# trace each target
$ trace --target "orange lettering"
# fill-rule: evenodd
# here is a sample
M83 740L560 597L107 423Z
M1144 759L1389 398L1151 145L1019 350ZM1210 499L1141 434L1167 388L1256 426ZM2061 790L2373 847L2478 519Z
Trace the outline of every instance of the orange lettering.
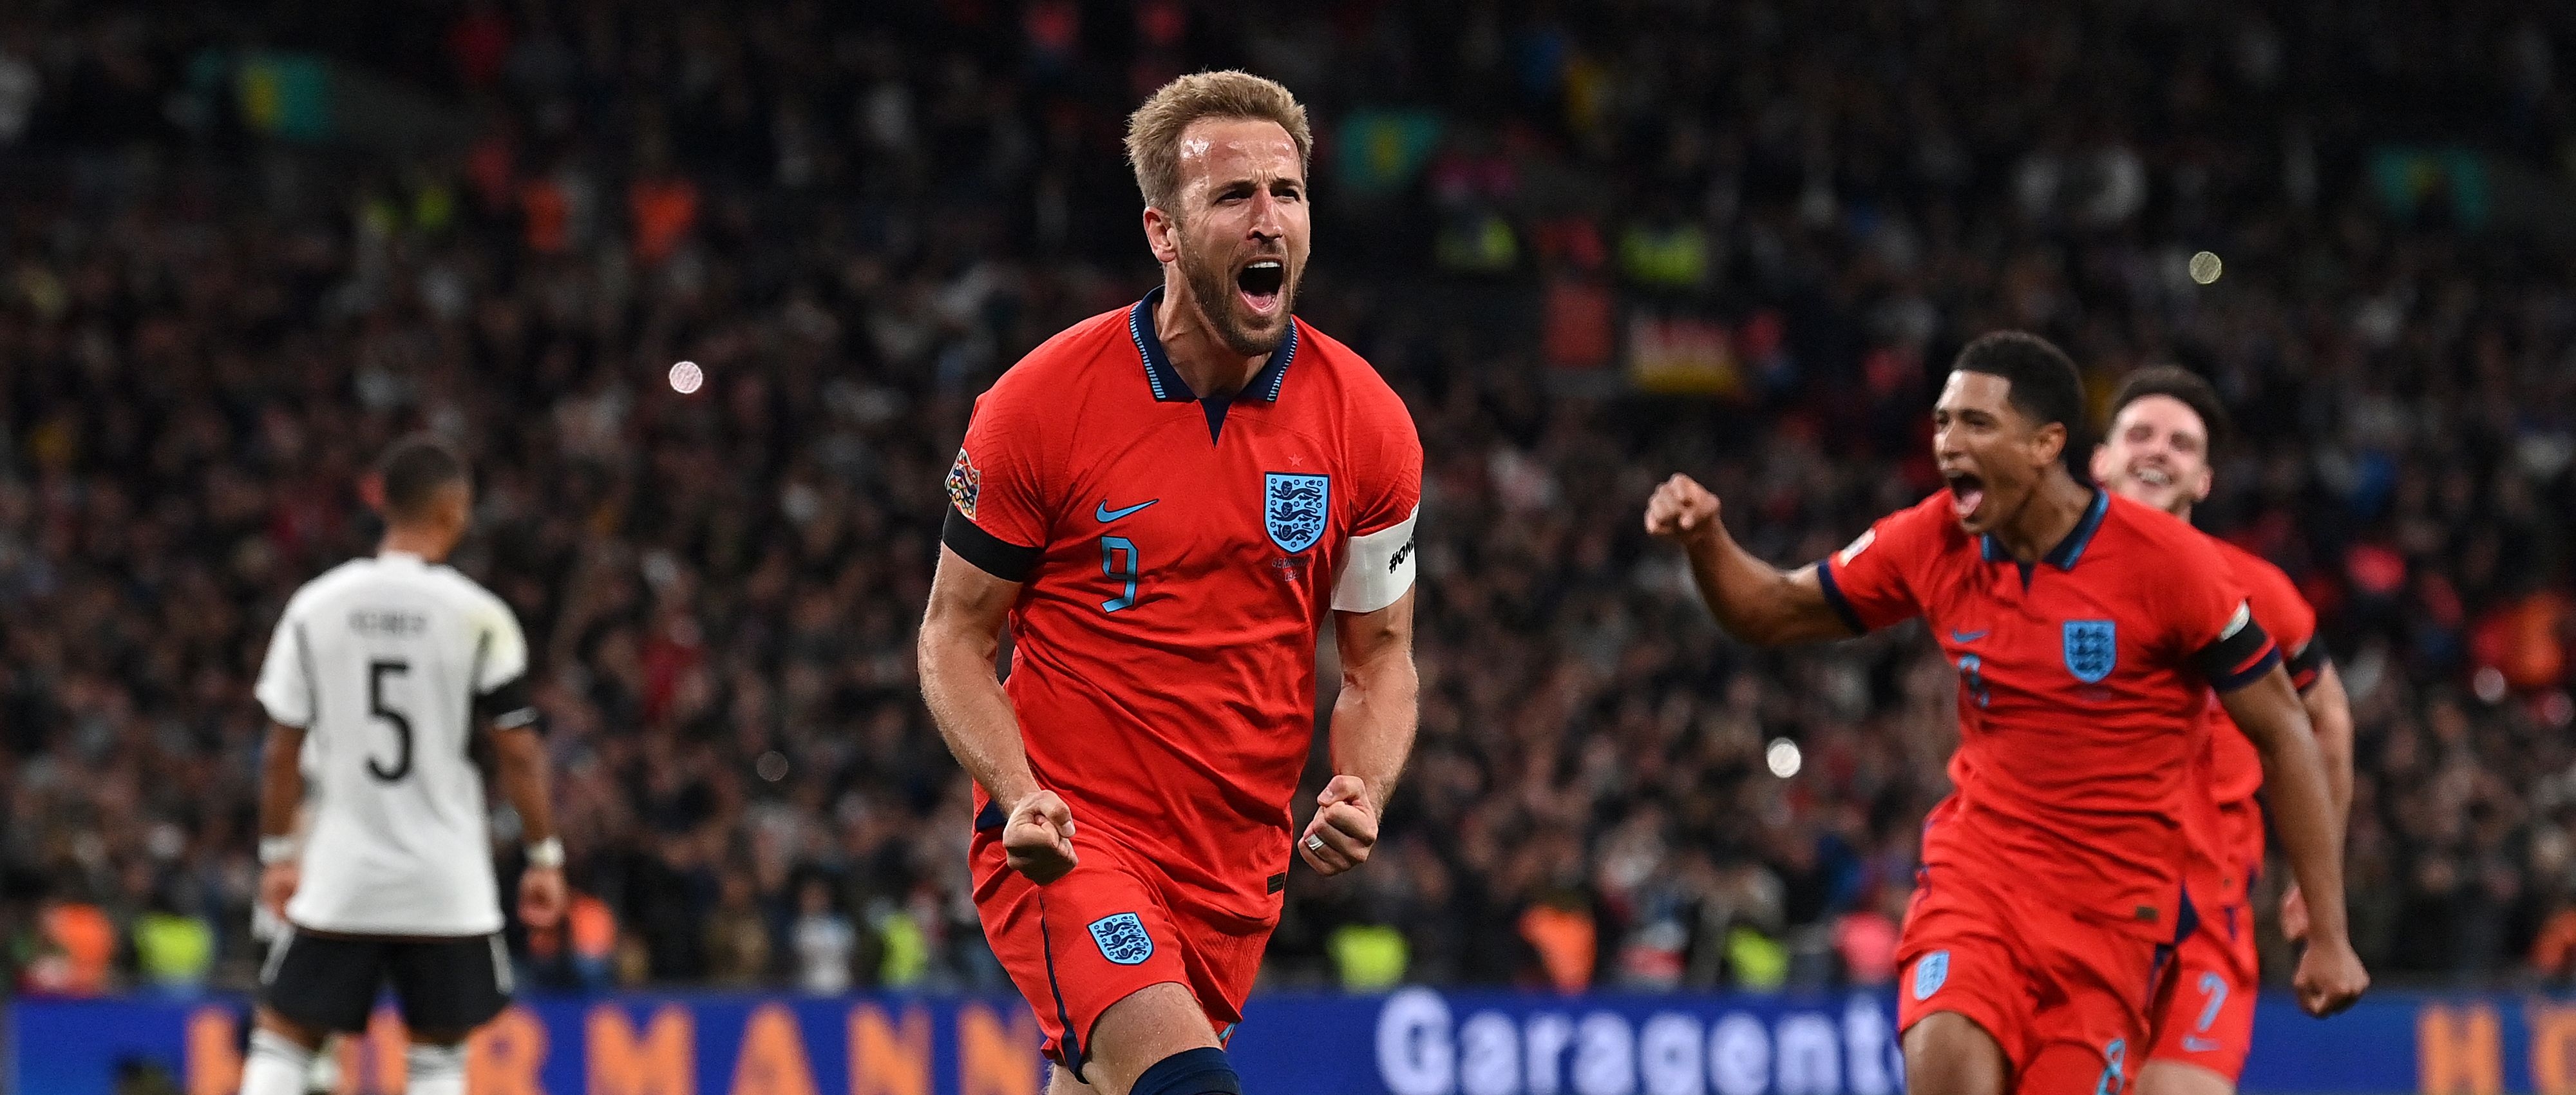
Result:
M402 1092L407 1087L407 1061L405 1055L409 1042L407 1028L397 1012L389 1007L379 1007L370 1016L363 1037L362 1053L369 1066L373 1084L359 1089L380 1092Z
M919 1006L905 1009L899 1031L876 1004L862 1004L853 1008L848 1018L851 1095L931 1095L931 1024L927 1012Z
M335 1063L332 1074L334 1078L333 1095L364 1095L375 1090L361 1083L362 1048L361 1037L333 1034L326 1039L323 1050L330 1054Z
M960 1095L1036 1095L1042 1089L1046 1064L1035 1051L1040 1039L1031 1015L1016 1008L1008 1025L987 1006L967 1003L959 1008Z
M781 1004L771 1003L755 1008L746 1026L734 1076L732 1095L818 1095L799 1029L791 1012Z
M514 1006L505 1009L490 1023L476 1031L467 1042L467 1089L480 1095L544 1095L537 1076L548 1055L548 1038L543 1024L524 1007Z
M2576 1095L2576 1007L2534 1000L2527 1009L2526 1016L2531 1035L2530 1064L2536 1092L2540 1095Z
M2434 1004L2425 1006L2418 1018L2419 1091L2427 1095L2500 1095L2503 1089L2503 1076L2500 1023L2493 1008L2479 1003L2457 1011L2446 1005Z
M239 1089L243 1065L237 1019L230 1010L218 1007L201 1007L190 1013L186 1024L184 1069L186 1095L230 1095Z
M695 1095L694 1027L690 1013L677 1005L665 1004L654 1013L644 1038L639 1041L633 1023L622 1006L604 1003L592 1009L586 1019L588 1095Z

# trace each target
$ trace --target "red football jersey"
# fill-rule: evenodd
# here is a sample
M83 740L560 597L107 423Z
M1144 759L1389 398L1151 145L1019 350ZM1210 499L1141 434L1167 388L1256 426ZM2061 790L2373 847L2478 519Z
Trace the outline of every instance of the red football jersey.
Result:
M1395 601L1412 580L1411 528L1420 497L1422 450L1404 403L1364 359L1300 321L1244 391L1229 399L1198 400L1168 362L1153 328L1159 288L1133 307L1087 319L1036 348L979 398L947 484L953 508L942 540L978 568L1022 584L1009 618L1014 643L1006 685L1034 775L1068 802L1077 826L1114 837L1158 864L1201 914L1264 923L1275 917L1290 853L1290 804L1315 731L1317 638L1330 610L1373 611ZM1002 821L977 787L979 828Z
M2182 825L2194 806L2206 810L2205 785L2196 778L2208 728L2203 712L2207 688L2242 688L2271 670L2279 655L2250 614L2231 569L2206 537L2171 516L2100 491L2074 530L2036 565L2013 561L1991 536L1972 537L1957 524L1946 490L1886 518L1817 569L1827 599L1857 633L1920 615L1959 672L1960 745L1949 767L1955 790L1926 823L1923 858L1928 869L1962 869L2017 886L2039 886L2076 909L2160 939L2174 938L2187 850Z
M2205 771L2212 812L2195 812L2186 822L2204 876L2193 884L2194 897L2222 903L2242 900L2247 883L2265 860L2264 831L2255 797L2265 779L2259 752L2212 693L2204 707L2212 727ZM2315 612L2285 573L2268 561L2225 540L2209 537L2247 592L2253 618L2277 644L2295 687L2304 692L2313 686L2327 662L2324 646L2317 637Z
M2316 641L2316 613L2284 572L2261 557L2223 539L2209 537L2246 591L2254 618L2280 648L2294 685L2303 693L2314 684L2324 665L2323 647ZM2248 738L2213 699L2209 706L2216 724L2210 751L2212 796L2220 805L2249 804L2264 782L2260 756Z

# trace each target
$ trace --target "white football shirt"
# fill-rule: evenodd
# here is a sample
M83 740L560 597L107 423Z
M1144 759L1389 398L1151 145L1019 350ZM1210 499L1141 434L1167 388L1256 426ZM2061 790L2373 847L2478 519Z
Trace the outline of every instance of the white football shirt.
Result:
M465 576L407 553L388 553L342 564L302 587L285 607L267 652L255 695L274 721L306 730L305 770L314 796L299 888L286 907L286 919L299 929L353 934L448 937L487 934L503 927L490 851L483 781L467 750L480 721L526 726L536 715L518 698L528 662L525 637L507 604Z

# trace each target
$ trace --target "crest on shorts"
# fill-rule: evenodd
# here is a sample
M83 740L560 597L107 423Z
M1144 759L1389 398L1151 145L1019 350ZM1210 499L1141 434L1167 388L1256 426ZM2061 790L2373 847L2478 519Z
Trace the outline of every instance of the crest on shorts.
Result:
M2087 684L2097 683L2108 677L2115 667L2117 654L2115 622L2110 620L2071 620L2063 623L2063 652L2065 665L2075 677Z
M1153 953L1154 943L1136 913L1119 913L1091 922L1089 931L1104 957L1115 965L1133 966L1145 962Z
M961 448L946 478L946 489L956 508L964 516L971 520L976 517L977 500L980 490L980 471L972 465L967 449Z
M1295 554L1312 548L1322 537L1328 512L1329 480L1325 474L1266 473L1264 507L1265 524L1270 540L1284 552Z
M1912 994L1917 1001L1926 1000L1945 984L1949 967L1950 953L1947 949L1929 953L1917 962L1912 981Z

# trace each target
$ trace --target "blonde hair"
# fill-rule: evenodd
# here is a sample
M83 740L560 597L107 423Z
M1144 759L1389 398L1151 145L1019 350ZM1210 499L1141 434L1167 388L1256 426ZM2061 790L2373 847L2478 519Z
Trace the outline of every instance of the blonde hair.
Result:
M1310 164L1312 136L1305 110L1282 84L1249 73L1231 70L1186 74L1164 85L1130 116L1125 148L1146 205L1172 213L1179 184L1179 141L1186 128L1195 121L1212 118L1268 121L1278 124L1295 144L1302 170Z

